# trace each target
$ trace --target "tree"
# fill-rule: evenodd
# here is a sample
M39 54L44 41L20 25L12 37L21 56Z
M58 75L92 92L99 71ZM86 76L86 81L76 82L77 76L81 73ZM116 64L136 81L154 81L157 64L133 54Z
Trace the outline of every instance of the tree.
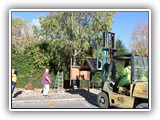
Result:
M90 12L90 20L89 24L90 22L90 27L88 27L88 41L90 45L90 55L92 56L94 53L95 49L97 49L97 45L101 46L102 48L103 44L103 32L111 31L112 30L111 26L113 23L113 19L112 21L113 16L117 13L113 12Z
M102 43L102 32L111 30L111 29L110 25L113 23L112 18L115 13L113 12L51 12L44 18L40 18L40 22L42 27L41 31L41 35L43 39L55 41L53 40L61 40L67 44L69 46L65 46L65 48L73 61L73 64L75 67L76 63L76 57L82 52L82 48L83 50L89 46L91 47L89 48L94 48L98 43ZM69 42L70 44L70 45L68 44Z
M131 38L132 42L131 40L131 45L135 50L139 50L139 53L142 54L148 54L148 35L149 37L148 32L148 23L144 22L145 21L140 21L134 29L131 34Z
M118 37L116 41L116 49L119 50L115 53L118 54L125 54L129 52L126 48L122 41L121 41L119 37Z
M24 50L28 45L34 41L34 37L33 32L28 22L26 21L28 20L23 20L19 18L16 18L12 19L12 42L15 46L16 47L22 50Z
M41 80L41 75L46 67L50 69L50 72L56 74L58 71L63 70L64 74L69 76L70 62L71 57L75 63L72 65L80 65L84 60L86 56L92 56L94 55L89 53L90 46L92 51L96 51L97 44L103 45L103 41L102 32L111 30L110 25L113 23L112 18L115 13L109 12L49 12L46 17L39 17L39 20L42 27L32 26L26 21L28 20L23 20L19 18L12 19L12 67L18 69L20 82L24 85L29 82L31 74L34 80ZM38 82L35 84L39 86Z

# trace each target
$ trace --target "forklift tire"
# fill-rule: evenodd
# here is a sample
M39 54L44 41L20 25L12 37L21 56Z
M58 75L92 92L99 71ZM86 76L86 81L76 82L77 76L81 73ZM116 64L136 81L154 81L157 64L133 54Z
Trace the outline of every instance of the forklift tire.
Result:
M141 108L139 109L148 108L148 103L142 103L138 105L137 104L136 108Z
M108 95L104 92L100 92L97 97L98 106L101 108L109 108L109 102Z

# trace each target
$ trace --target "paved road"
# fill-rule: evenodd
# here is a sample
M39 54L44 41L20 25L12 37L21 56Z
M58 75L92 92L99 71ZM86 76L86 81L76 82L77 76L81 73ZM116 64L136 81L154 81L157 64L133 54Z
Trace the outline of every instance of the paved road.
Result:
M63 94L53 94L49 96L51 97L44 97L41 95L33 96L34 91L24 91L20 92L21 94L16 96L16 98L11 100L11 109L18 108L28 108L26 109L31 108L65 108L98 108L97 101L96 102L97 94L85 91L86 90L74 90L72 91L65 91L65 93Z
M49 101L36 101L32 100L34 101L18 101L12 102L12 108L65 108L63 109L68 108L98 108L98 107L90 103L85 100L73 100L57 101L53 101L55 100Z

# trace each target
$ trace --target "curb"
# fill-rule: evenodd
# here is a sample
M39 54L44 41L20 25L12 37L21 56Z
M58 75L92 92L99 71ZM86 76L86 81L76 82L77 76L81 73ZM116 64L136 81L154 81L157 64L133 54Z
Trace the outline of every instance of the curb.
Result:
M29 102L27 103L32 102L49 102L53 101L51 102L64 101L85 101L85 98L56 98L52 99L30 99L26 100L25 98L25 100L19 99L12 100L12 103L21 102Z

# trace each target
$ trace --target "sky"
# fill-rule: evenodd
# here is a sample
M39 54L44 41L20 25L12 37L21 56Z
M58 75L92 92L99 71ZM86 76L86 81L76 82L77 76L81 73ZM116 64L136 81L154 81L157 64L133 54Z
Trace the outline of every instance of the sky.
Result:
M130 49L130 46L129 46L131 39L130 37L131 33L133 30L137 25L140 21L144 21L148 23L148 19L149 15L148 12L143 11L139 12L129 11L131 12L123 11L119 11L121 12L117 12L116 14L113 18L114 24L112 24L112 31L110 32L114 32L116 36L115 35L115 39L120 38L127 49ZM17 11L19 12L12 12L12 18L14 18L18 17L22 19L25 19L31 23L31 25L35 25L40 26L38 19L39 16L44 16L44 17L46 16L48 12L40 12L42 11L36 12L21 12Z
M15 11L17 12L12 12L12 18L19 18L24 19L31 23L33 25L41 26L40 25L38 19L39 16L44 16L44 17L49 13L47 12L23 12L25 11L21 12L19 12Z
M139 22L143 21L148 23L148 20L149 16L148 12L118 12L113 18L114 24L112 26L112 33L113 31L116 35L116 40L119 36L120 39L126 47L127 48L129 49L129 46L131 39L130 37L131 33L137 25Z

